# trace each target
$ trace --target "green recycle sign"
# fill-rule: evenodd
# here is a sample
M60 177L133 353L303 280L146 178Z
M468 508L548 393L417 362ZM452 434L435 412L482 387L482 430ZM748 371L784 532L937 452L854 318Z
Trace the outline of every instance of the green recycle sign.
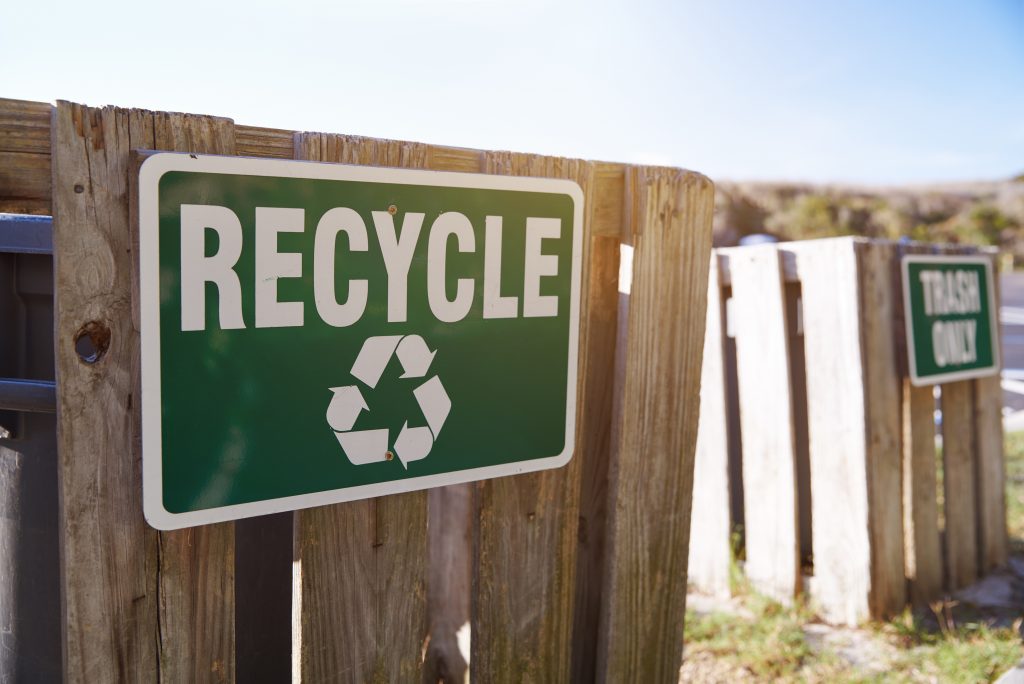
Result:
M369 410L358 384L331 388L333 394L326 413L327 422L334 432L348 460L356 466L388 460L389 428L354 430L356 421L362 411ZM426 377L436 352L430 350L423 338L418 335L369 336L364 342L351 369L351 375L372 390L376 387L393 355L397 356L404 372L400 377L413 379ZM434 375L413 390L413 394L427 422L426 426L410 426L406 420L394 443L394 452L404 467L408 469L408 463L426 458L439 434L451 409L451 402L439 377Z

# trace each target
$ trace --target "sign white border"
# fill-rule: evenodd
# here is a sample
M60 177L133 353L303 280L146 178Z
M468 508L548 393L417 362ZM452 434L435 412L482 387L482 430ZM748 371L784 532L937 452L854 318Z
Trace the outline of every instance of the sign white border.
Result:
M980 378L998 374L1001 368L1001 360L1000 349L1001 345L995 298L995 287L992 258L984 255L932 255L906 254L901 259L901 276L903 290L904 316L906 335L906 350L911 384L916 387L930 386L960 380ZM909 267L910 263L930 263L950 265L961 263L984 265L986 275L993 358L993 366L919 377L916 364L915 343L910 298Z
M159 153L147 158L139 171L141 354L141 380L143 505L146 521L156 529L167 530L244 518L560 467L571 459L575 446L575 437L583 225L583 192L579 185L571 180L356 166L316 162L166 153ZM566 403L565 447L560 455L478 468L181 513L172 513L164 508L162 498L162 419L161 410L158 186L162 175L176 171L272 177L340 180L442 187L506 190L570 195L574 203Z

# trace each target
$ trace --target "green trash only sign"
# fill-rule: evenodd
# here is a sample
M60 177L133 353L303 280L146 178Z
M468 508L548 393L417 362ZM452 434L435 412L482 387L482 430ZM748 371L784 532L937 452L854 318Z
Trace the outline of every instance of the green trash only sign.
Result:
M144 161L139 177L143 462L143 498L145 517L154 528L171 529L563 466L574 449L583 216L582 191L572 181L179 154L157 154Z
M911 381L916 387L997 374L1000 368L998 334L992 264L991 259L981 256L942 256L908 255L901 260L907 344Z

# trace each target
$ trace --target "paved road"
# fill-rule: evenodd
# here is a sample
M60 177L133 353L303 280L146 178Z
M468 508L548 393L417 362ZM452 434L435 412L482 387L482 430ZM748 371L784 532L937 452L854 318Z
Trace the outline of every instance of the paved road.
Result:
M1004 406L1014 411L1024 410L1024 273L1003 274L1000 278L1002 305L1001 309L1004 379L1004 390L1017 390L1004 392Z

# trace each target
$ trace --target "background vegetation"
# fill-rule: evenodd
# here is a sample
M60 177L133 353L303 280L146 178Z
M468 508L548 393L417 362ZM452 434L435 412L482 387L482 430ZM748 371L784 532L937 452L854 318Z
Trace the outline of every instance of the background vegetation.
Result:
M719 246L734 245L746 234L767 233L786 240L852 235L894 239L907 238L920 241L996 246L1014 255L1017 265L1024 266L1024 179L1024 175L1007 181L896 188L865 188L768 183L716 183L715 244Z

